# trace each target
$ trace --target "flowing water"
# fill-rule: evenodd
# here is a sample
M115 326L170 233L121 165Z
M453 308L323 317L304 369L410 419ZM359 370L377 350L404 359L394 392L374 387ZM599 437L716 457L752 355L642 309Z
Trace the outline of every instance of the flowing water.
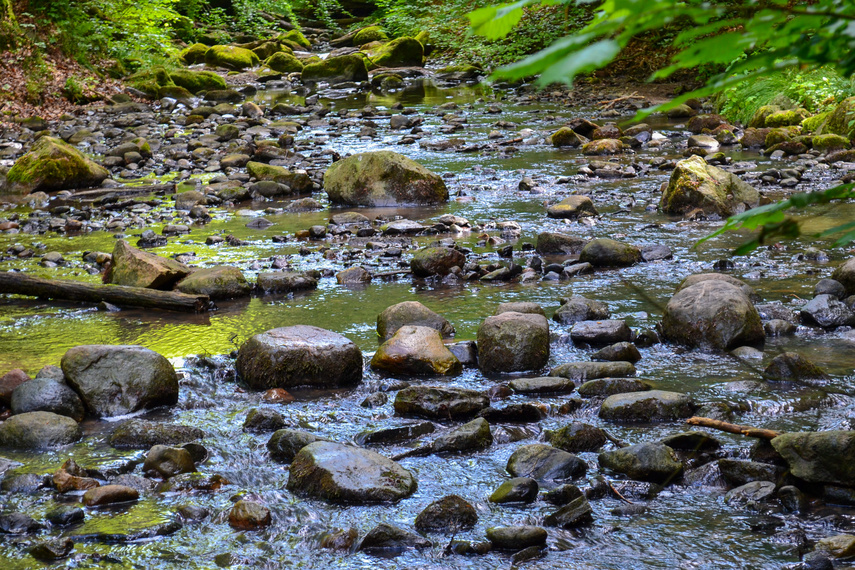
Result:
M292 392L298 400L286 406L261 403L260 394L242 391L231 376L229 353L253 334L281 326L309 324L339 332L356 341L368 360L377 346L376 317L387 305L415 299L448 318L456 326L458 340L474 339L479 324L506 300L540 302L550 317L561 297L577 294L607 302L613 314L635 329L653 328L676 285L687 275L710 271L744 236L726 236L693 249L694 243L721 223L672 219L655 212L660 186L670 173L654 169L637 178L610 180L572 176L588 161L577 151L538 144L516 145L516 152L435 152L397 143L402 133L380 129L377 139L360 139L358 126L331 136L323 126L302 131L297 138L342 154L383 149L400 151L445 177L453 198L449 204L430 208L358 210L370 217L397 215L427 224L446 212L483 224L513 220L523 227L513 255L519 263L535 253L520 251L542 231L558 231L588 237L611 237L639 245L668 245L674 257L625 269L600 271L568 281L543 281L532 284L470 283L460 286L432 286L403 277L376 280L363 287L345 287L326 277L315 292L220 302L216 311L198 316L137 310L102 312L86 306L7 298L0 301L0 370L19 367L33 374L44 365L57 364L67 348L81 344L141 344L169 357L183 376L179 405L152 417L204 428L210 456L199 471L222 475L233 484L213 493L147 495L130 508L88 512L86 523L69 531L71 537L159 527L174 520L177 506L193 504L210 508L212 517L159 538L112 542L80 540L65 568L494 568L511 566L507 553L468 557L443 554L449 538L434 534L432 548L383 559L363 554L322 550L319 542L329 530L354 528L362 535L381 521L410 529L415 516L435 498L458 493L477 507L479 522L473 530L458 533L457 539L483 540L486 527L538 523L554 508L541 501L526 507L493 505L485 499L506 477L506 459L520 444L536 442L543 432L579 420L603 427L628 443L654 440L683 429L680 425L618 426L599 421L596 406L586 405L567 415L558 412L566 397L537 398L552 411L539 425L494 427L496 443L486 451L464 455L411 458L401 461L420 481L416 494L389 506L335 506L295 497L285 489L288 468L267 458L267 436L242 432L246 411L259 405L278 408L293 425L345 443L362 431L410 423L394 416L391 403L369 410L358 405L385 380L367 367L363 383L353 390ZM611 498L593 501L595 524L575 531L550 530L549 553L529 567L565 569L698 568L778 568L799 560L796 536L817 539L855 527L851 510L817 507L799 516L727 507L722 488L677 485L659 492L646 514L623 518L609 512L621 503ZM687 392L703 403L727 402L740 409L739 423L782 430L852 429L854 404L849 392L855 359L855 334L848 329L828 333L800 326L797 335L768 340L763 360L749 361L662 344L643 349L637 375L660 389ZM385 268L390 264L360 250L351 258L326 259L314 243L310 255L300 255L296 231L327 222L330 211L296 214L279 212L286 201L247 204L213 211L214 221L153 250L162 255L193 252L193 265L233 264L251 275L284 255L295 269ZM440 126L440 117L429 113L445 102L456 102L468 121L467 129L452 136L483 144L497 119L547 133L571 117L592 115L590 109L572 107L572 102L502 101L504 93L483 88L442 89L428 85L396 95L337 93L320 100L335 109L387 108L398 101L423 113L426 140ZM831 262L812 261L802 254L809 242L797 242L736 258L729 274L745 280L766 300L797 308L812 295L814 284L848 254L831 249ZM40 268L35 259L2 261L0 267L95 282L80 260L84 251L111 251L116 237L106 231L71 237L52 235L0 235L0 252L16 242L39 251L60 251L70 263L57 269ZM44 454L4 453L5 458L22 463L13 473L51 473L69 456L88 469L112 469L144 454L114 450L105 442L114 422L85 422L86 439L69 449ZM760 371L773 356L784 350L797 350L826 370L834 379L824 390L772 387L760 381ZM273 525L259 532L234 532L225 521L235 494L256 496L273 511ZM589 224L545 218L545 205L570 190L591 194L602 215ZM22 510L38 520L50 508L78 497L3 494L4 510ZM550 366L589 358L590 350L572 346L568 328L553 322ZM421 246L449 237L472 250L477 261L499 262L496 250L480 233L412 238ZM24 548L28 540L0 539L0 552L6 569L37 567ZM485 390L512 377L488 378L470 369L454 379L409 379ZM805 223L813 233L855 216L855 206L830 209ZM617 158L622 164L643 164L653 157L680 158L680 149L670 144ZM754 153L727 153L749 173L787 166ZM250 243L246 247L207 246L204 239L213 233L232 234ZM749 441L719 433L727 454L746 457ZM825 186L840 172L812 168L803 187ZM643 501L645 485L617 480L613 484L633 501ZM287 91L267 90L255 96L259 102L302 101ZM687 134L676 122L657 122L653 128L678 142ZM520 192L516 185L525 174L541 184L543 193ZM263 230L247 228L247 222L261 214L274 224ZM597 473L596 453L582 453L590 477ZM387 446L377 449L388 457L406 450L406 446ZM501 103L502 115L488 114L487 106ZM285 243L273 243L272 236L289 236ZM488 236L499 237L499 231L486 226ZM571 177L569 183L555 184L558 177ZM533 401L515 395L508 402Z

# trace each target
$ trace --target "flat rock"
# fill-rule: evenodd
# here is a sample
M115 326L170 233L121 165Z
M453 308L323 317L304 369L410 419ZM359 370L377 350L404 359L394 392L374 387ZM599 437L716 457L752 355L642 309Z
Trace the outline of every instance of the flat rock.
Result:
M685 394L658 390L649 391L624 393L610 396L603 402L598 416L607 420L621 422L651 422L672 421L693 416L695 405L691 397Z
M573 454L552 447L544 444L529 444L518 448L509 458L506 469L514 477L528 477L538 480L558 480L579 477L586 473L586 463Z

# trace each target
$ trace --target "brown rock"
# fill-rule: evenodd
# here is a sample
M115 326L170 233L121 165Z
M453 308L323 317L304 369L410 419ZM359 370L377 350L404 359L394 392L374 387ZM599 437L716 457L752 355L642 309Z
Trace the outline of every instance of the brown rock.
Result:
M254 530L271 525L271 511L261 504L246 500L240 500L234 505L229 514L229 523L231 527L237 530Z
M7 407L11 405L11 395L15 388L31 379L22 369L12 369L1 377L0 378L0 402Z
M84 494L82 501L85 506L91 507L125 502L136 501L139 497L139 492L133 488L121 485L106 485L91 489Z
M124 240L117 240L112 256L113 262L112 268L105 277L105 282L114 284L166 290L171 289L177 282L191 273L190 268L174 260L165 258L133 248Z

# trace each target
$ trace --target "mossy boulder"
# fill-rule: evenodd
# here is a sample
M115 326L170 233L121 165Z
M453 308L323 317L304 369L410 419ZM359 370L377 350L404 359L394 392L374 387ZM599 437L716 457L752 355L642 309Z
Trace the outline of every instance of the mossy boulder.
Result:
M543 315L507 312L486 319L479 328L477 337L480 369L486 373L500 373L542 369L546 364L550 355L549 338L549 323Z
M298 386L336 387L358 384L362 378L363 361L361 351L351 340L339 334L312 326L297 325L274 329L254 335L240 347L235 365L237 371L242 380L251 388L261 390L272 388L290 388Z
M846 149L850 148L851 144L849 139L840 135L832 134L826 134L822 135L813 136L811 145L813 149L823 152L829 152Z
M641 250L636 246L607 238L598 238L588 242L580 252L580 261L589 263L595 267L624 267L633 265L641 261Z
M596 216L598 212L595 207L591 198L586 196L572 195L551 206L547 210L547 214L549 218L569 219L573 219L581 217Z
M357 54L349 54L341 56L331 57L316 63L306 63L301 75L301 80L305 83L327 82L331 84L355 81L368 81L368 73L364 57Z
M855 431L835 431L805 432L786 433L775 438L771 441L773 447L786 461L793 476L811 483L816 483L855 487Z
M709 214L716 214L723 217L728 217L759 205L759 191L733 174L709 164L700 156L694 156L678 162L663 193L659 207L667 214L682 214L698 208Z
M375 41L379 41L383 42L389 40L388 35L384 32L380 26L370 26L358 31L353 37L353 45L357 46L361 46Z
M417 482L412 474L397 463L375 452L330 442L314 442L299 451L291 464L287 486L288 491L333 503L346 504L361 504L394 502L409 496L416 490Z
M782 110L780 106L776 105L764 105L757 109L749 122L747 126L750 128L762 128L766 126L766 121L767 117Z
M414 67L422 66L424 61L424 48L422 44L414 38L404 36L387 43L374 50L370 59L372 63L378 67Z
M279 36L278 38L280 42L292 42L303 48L307 50L311 49L311 44L305 36L298 30L291 30Z
M162 87L173 86L175 85L169 75L168 71L162 67L158 66L140 71L128 77L125 82L132 87L144 93L150 97L159 97L159 91Z
M847 295L855 295L855 256L842 264L833 271L831 278L843 284Z
M662 333L666 339L688 346L724 350L746 345L762 344L765 334L759 313L748 297L739 287L721 280L706 280L680 290L671 298L666 306L662 324Z
M218 266L197 270L177 284L176 289L184 294L206 295L212 299L224 299L248 296L252 288L239 268L228 266Z
M290 188L292 193L298 194L307 192L311 190L313 185L311 179L305 171L299 170L292 171L284 167L255 162L247 162L247 172L259 181L270 181L285 185Z
M618 154L624 151L626 147L620 140L607 138L588 142L582 146L582 150L583 154L591 156L602 155L609 155Z
M645 481L661 484L671 483L683 471L683 466L672 449L662 444L648 442L601 453L598 457L598 461L601 467L623 474L634 480Z
M201 71L185 69L178 69L169 71L169 76L171 80L175 85L186 89L193 94L197 94L203 91L218 90L223 90L227 88L225 80L219 75L210 71Z
M179 57L185 64L190 65L205 63L205 55L210 47L202 43L196 43L180 52Z
M70 444L80 439L82 434L81 430L76 421L68 417L45 411L36 411L15 415L0 424L0 448L28 450L46 449Z
M233 46L217 45L210 48L205 55L205 63L211 66L222 67L234 71L241 71L255 67L260 64L260 57L250 50Z
M69 349L62 358L61 366L67 382L80 396L89 411L99 417L119 416L146 409L175 404L178 399L178 378L173 367L165 357L147 348L130 345L83 345Z
M800 108L798 109L783 110L770 113L766 118L763 126L773 128L800 125L810 114L806 109Z
M837 134L845 137L850 140L855 139L855 123L852 122L855 117L855 97L850 97L841 101L828 117L826 122L822 130L823 133Z
M302 72L304 68L303 63L293 55L285 52L280 52L272 55L265 61L265 65L274 71L282 73Z
M563 127L551 135L550 140L553 146L558 147L578 147L590 141L577 133L572 129L568 127Z
M6 175L6 192L14 194L27 194L38 191L46 192L97 186L110 176L108 171L85 156L72 146L59 139L43 135L33 146L30 151L16 161Z
M265 60L278 52L282 51L283 47L278 42L272 41L268 41L254 47L245 46L256 54L260 60ZM286 47L287 51L291 53L290 47Z
M333 204L357 206L392 206L422 204L435 204L445 202L449 199L448 190L442 178L418 163L400 154L390 151L376 151L357 154L333 163L324 174L323 180L324 188Z
M832 113L832 111L828 111L806 118L801 124L802 132L820 134L820 133L828 118Z

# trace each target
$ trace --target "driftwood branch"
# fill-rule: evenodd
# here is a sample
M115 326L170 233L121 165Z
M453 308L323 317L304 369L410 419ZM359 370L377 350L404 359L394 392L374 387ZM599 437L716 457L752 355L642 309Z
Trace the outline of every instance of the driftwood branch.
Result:
M638 96L636 91L631 94L626 96L619 97L611 100L602 101L599 103L600 107L600 110L606 110L612 107L617 103L629 100L636 99L640 100L645 98L642 96Z
M204 312L210 309L209 297L204 295L190 295L176 292L117 285L95 285L69 280L56 280L39 278L10 272L0 272L0 294L11 294L65 301L78 301L94 303L106 302L121 307L150 308L174 311L191 312Z
M710 428L725 432L757 438L770 440L780 435L781 432L767 429L744 426L729 423L714 419L696 416L688 419L686 423L691 425Z

